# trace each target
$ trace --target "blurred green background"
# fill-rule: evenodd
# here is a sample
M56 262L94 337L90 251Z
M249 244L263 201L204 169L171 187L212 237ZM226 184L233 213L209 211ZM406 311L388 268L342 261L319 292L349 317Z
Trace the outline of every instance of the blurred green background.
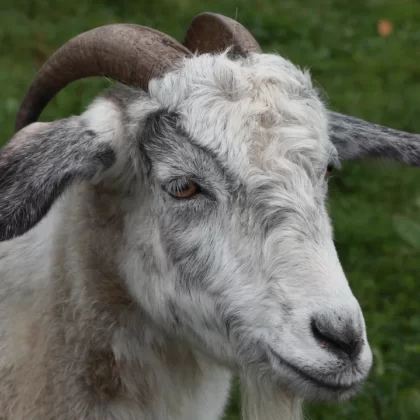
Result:
M330 0L76 0L0 0L0 142L8 141L12 133L15 115L24 93L36 70L57 47L76 34L100 25L119 22L136 23L156 28L182 40L184 32L193 16L203 11L219 12L236 18L252 32L267 53L276 51L302 67L310 67L315 82L323 91L330 108L395 128L420 133L420 1L410 0L387 1L375 0L334 1ZM307 419L420 419L420 253L420 170L381 162L347 163L341 172L336 172L330 187L330 212L334 223L337 248L352 288L364 311L370 340L375 356L375 364L369 382L357 398L339 405L306 405L305 412ZM94 96L111 83L107 80L88 80L75 83L62 92L48 107L42 118L46 120L81 112ZM237 394L234 389L227 419L239 419ZM378 29L378 21L388 19L393 26L385 25L387 36Z

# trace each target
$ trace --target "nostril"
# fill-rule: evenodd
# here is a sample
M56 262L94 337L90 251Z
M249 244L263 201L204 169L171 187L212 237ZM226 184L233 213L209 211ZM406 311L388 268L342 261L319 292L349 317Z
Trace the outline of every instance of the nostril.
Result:
M352 361L360 354L364 343L363 338L357 333L353 327L347 326L340 331L335 330L330 324L321 324L312 318L311 325L312 334L318 342L321 347L342 357L344 352Z

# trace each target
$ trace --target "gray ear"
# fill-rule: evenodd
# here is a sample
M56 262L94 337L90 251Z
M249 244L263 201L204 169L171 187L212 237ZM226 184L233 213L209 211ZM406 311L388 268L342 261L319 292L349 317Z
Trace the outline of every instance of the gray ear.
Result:
M0 241L11 239L24 233L37 224L49 210L54 202L69 184L78 180L90 180L97 176L112 165L115 160L115 154L110 145L104 142L96 141L96 133L86 128L84 123L79 116L51 123L35 123L26 127L13 136L11 140L0 150Z
M420 136L363 121L360 119L332 112L329 115L329 130L330 138L336 147L341 161L369 157L390 159L412 166L420 166Z

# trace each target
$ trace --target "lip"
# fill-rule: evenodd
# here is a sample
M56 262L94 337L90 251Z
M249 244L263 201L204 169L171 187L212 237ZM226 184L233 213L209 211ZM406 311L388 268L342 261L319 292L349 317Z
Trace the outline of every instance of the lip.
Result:
M275 358L277 362L284 366L303 379L311 383L317 387L322 389L334 392L346 392L353 391L363 384L364 380L356 381L351 384L347 385L335 383L327 382L320 379L308 373L285 360L280 355L270 348L269 351L271 355Z

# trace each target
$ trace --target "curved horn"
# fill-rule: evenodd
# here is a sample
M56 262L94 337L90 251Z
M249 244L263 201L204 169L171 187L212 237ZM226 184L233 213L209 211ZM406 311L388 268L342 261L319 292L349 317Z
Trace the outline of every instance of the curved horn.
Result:
M131 24L116 24L102 26L83 33L70 40L54 53L42 67L35 77L22 103L16 118L15 131L18 131L30 123L35 122L49 101L62 89L70 83L79 79L95 76L105 76L127 85L137 85L146 90L150 79L161 76L171 68L174 62L189 54L188 50L171 37L153 29Z
M260 53L262 50L258 43L248 30L244 26L232 19L222 15L213 13L206 12L198 15L193 19L185 35L184 44L191 52L208 53L220 52L233 45L232 54L245 55L252 52Z

